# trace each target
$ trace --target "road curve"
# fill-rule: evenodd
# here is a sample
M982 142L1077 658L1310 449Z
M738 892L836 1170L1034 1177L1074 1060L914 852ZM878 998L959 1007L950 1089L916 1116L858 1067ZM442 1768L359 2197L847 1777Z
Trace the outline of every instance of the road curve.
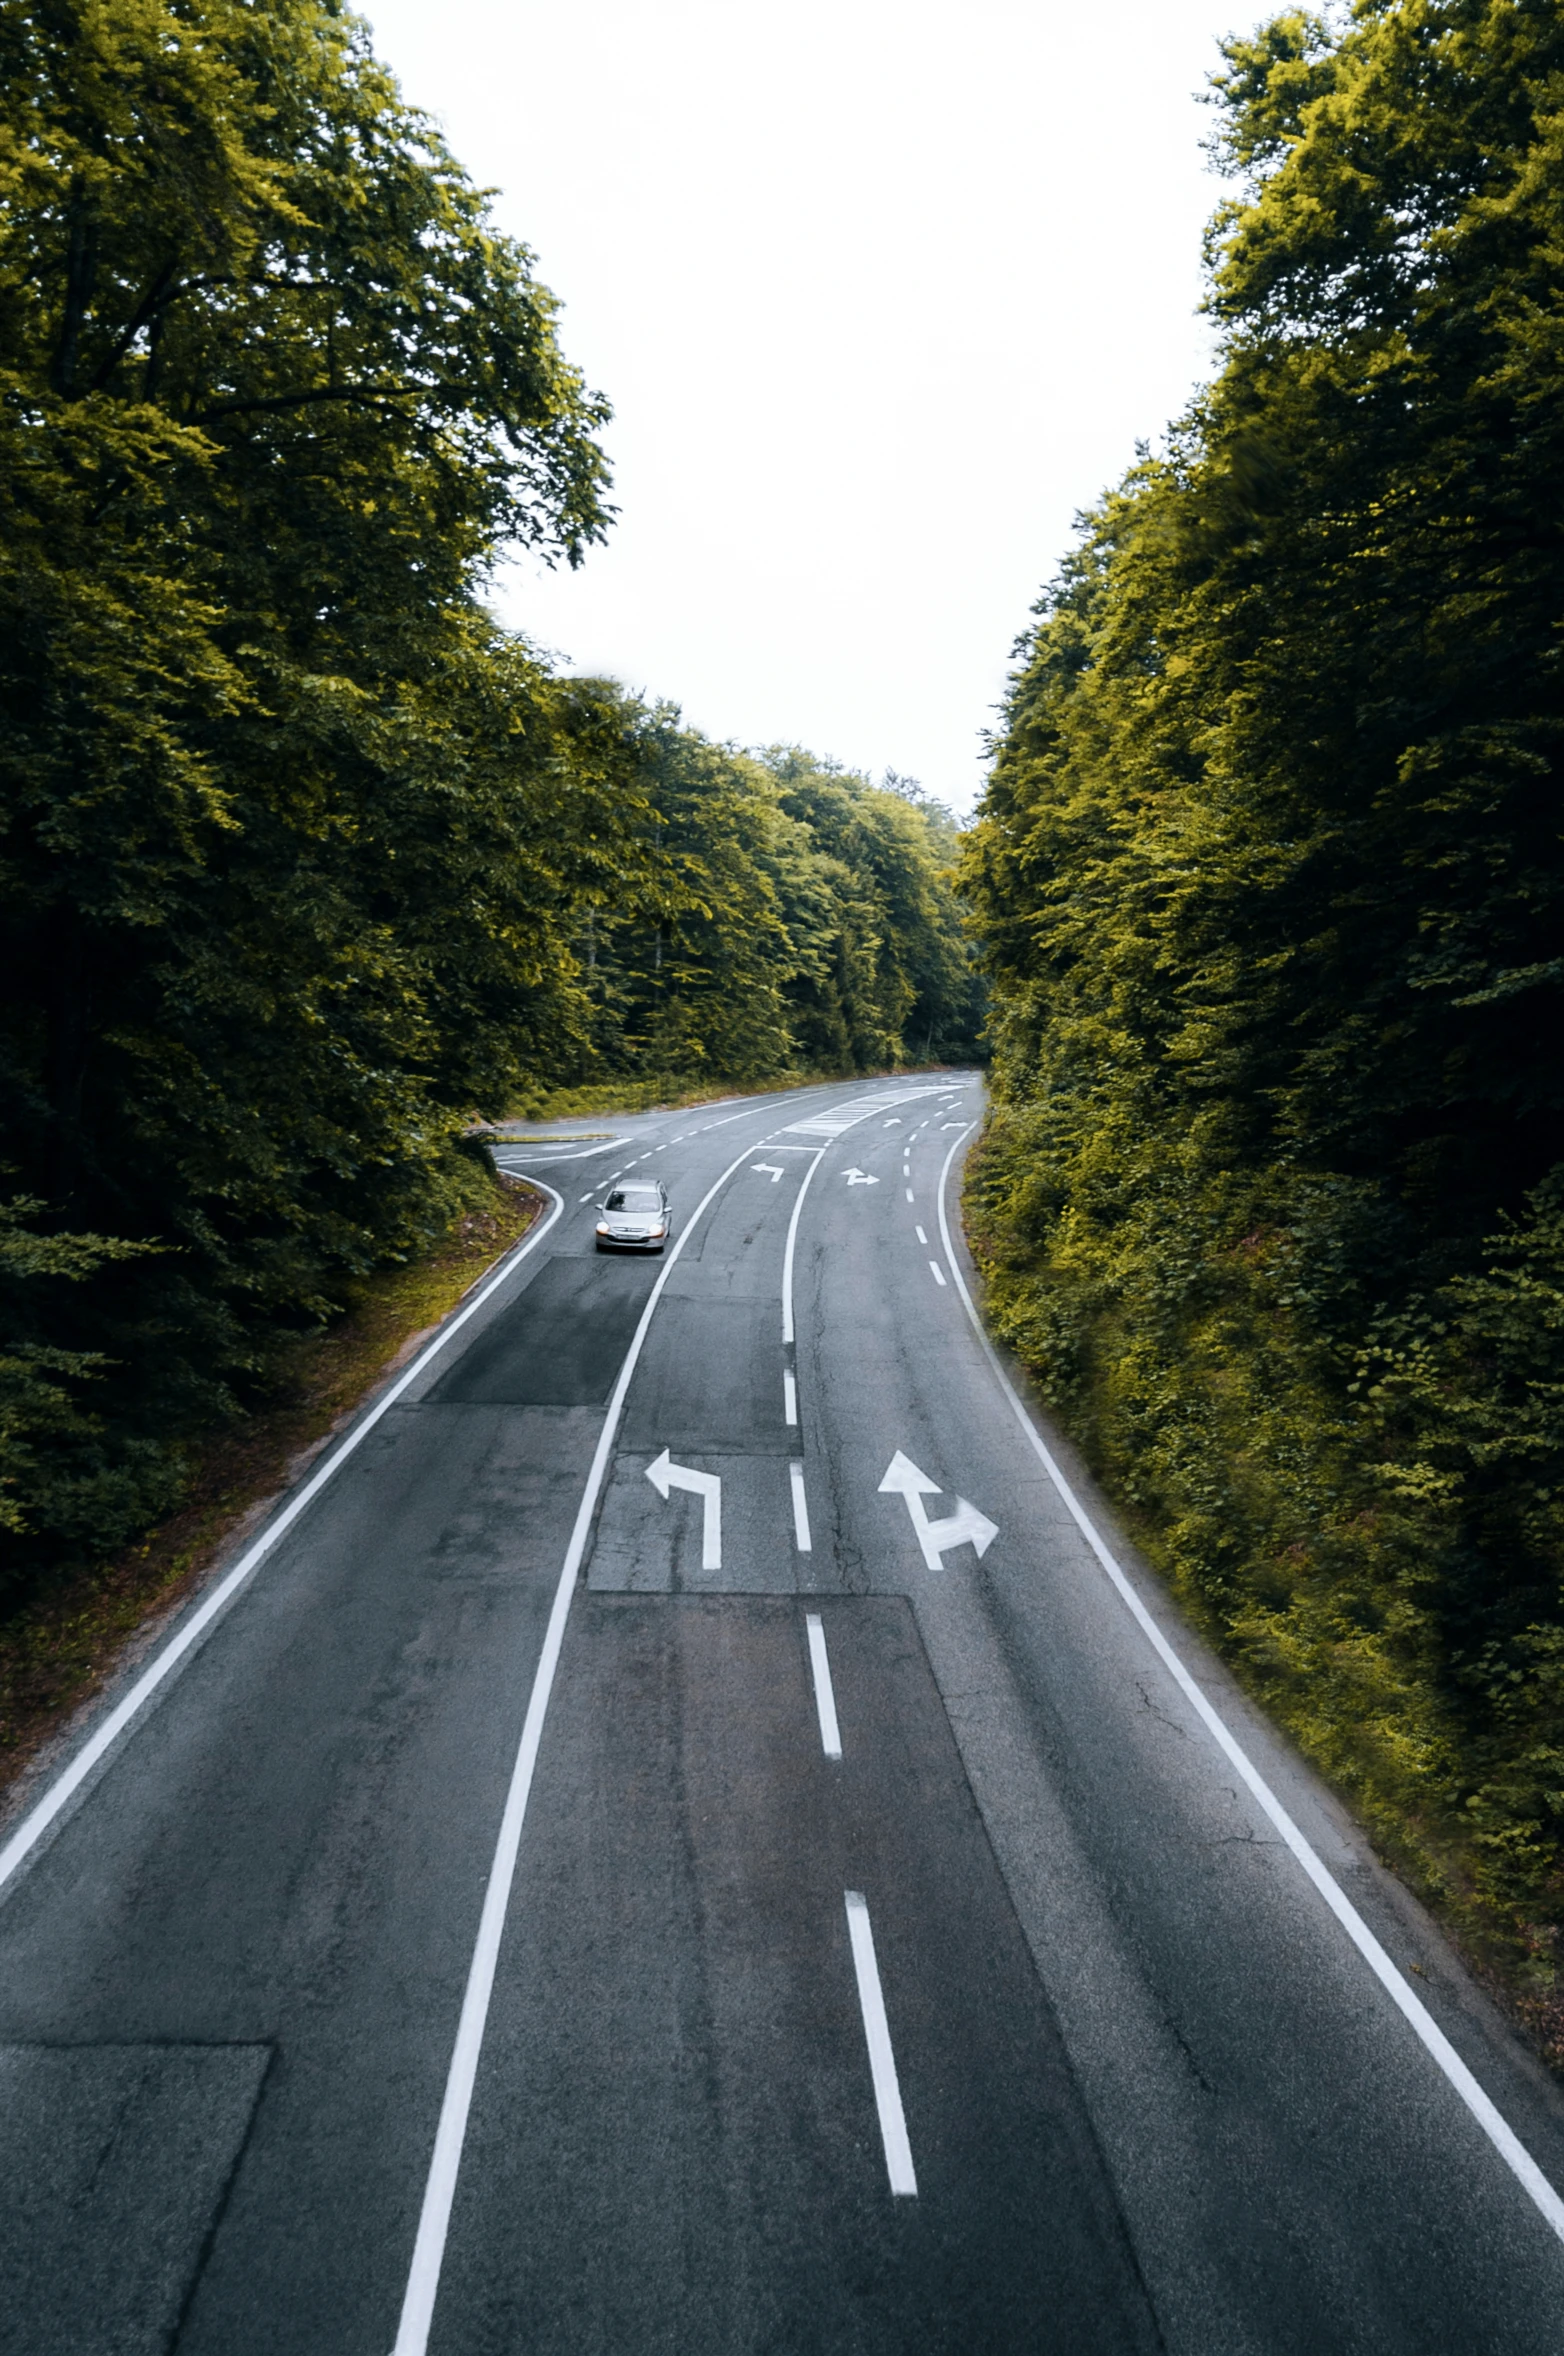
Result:
M954 1196L982 1093L973 1074L834 1086L625 1121L609 1134L509 1140L501 1157L551 1190L551 1217L79 1729L0 1851L0 2356L757 2356L1169 2352L1177 2356L1564 2356L1564 2107L1338 1809L1245 1704L1122 1547L1078 1466L1027 1414L972 1316ZM631 1168L664 1179L677 1224L663 1260L597 1255L592 1226L604 1181Z

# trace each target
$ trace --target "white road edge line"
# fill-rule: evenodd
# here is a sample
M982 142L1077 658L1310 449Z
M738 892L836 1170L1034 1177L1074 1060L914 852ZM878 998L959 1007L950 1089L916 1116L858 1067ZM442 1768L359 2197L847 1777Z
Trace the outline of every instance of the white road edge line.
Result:
M1037 1430L987 1334L963 1278L953 1248L946 1207L947 1179L955 1154L977 1123L969 1123L952 1142L941 1172L938 1195L941 1232L956 1285L995 1378L1046 1473L1106 1575L1186 1699L1460 2099L1556 2236L1564 2242L1564 2201L1412 1989L1406 1985L1391 1958L1252 1762L1173 1648L1100 1535Z
M792 1370L784 1369L783 1377L785 1421L789 1427L796 1427L798 1423L796 1380Z
M509 1138L490 1141L497 1158L502 1151L525 1162L537 1162L538 1155L527 1156L525 1149L530 1142L542 1150L544 1167L595 1157L622 1146L627 1140L619 1136L588 1147L580 1152L560 1153L547 1153L547 1139L532 1140Z
M806 1630L819 1727L824 1756L838 1761L842 1756L841 1740L826 1642L821 1615L809 1612L806 1616Z
M559 1577L537 1667L490 1870L435 2138L393 2356L426 2356L471 2101L530 1790L571 1600L628 1390L653 1315L683 1247L712 1201L756 1147L752 1144L721 1173L678 1233L647 1299L612 1392Z
M872 2079L891 2192L897 2197L916 2197L917 2187L899 2088L866 1900L860 1892L844 1892L851 1948L869 2056Z
M554 1205L472 1296L454 1311L435 1336L279 1512L195 1612L179 1628L22 1821L0 1851L1 1889L146 1703L325 1486L458 1330L469 1321L552 1227L565 1209L564 1198L542 1179L531 1180Z
M801 1461L792 1459L789 1466L796 1549L801 1552L812 1551L805 1487L804 1467Z
M828 1147L828 1143L816 1150L810 1169L805 1173L793 1205L786 1236L781 1288L782 1298L783 1342L790 1345L794 1340L793 1288L796 1246L799 1221L804 1198Z

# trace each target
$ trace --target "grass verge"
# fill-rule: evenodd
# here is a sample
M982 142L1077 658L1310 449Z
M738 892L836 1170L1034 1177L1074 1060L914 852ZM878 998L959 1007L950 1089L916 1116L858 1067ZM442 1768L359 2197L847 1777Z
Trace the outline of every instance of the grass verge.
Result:
M126 1655L149 1645L165 1618L250 1524L258 1526L279 1493L294 1483L339 1427L534 1223L546 1199L521 1181L497 1177L491 1198L459 1217L443 1241L419 1259L358 1281L345 1313L324 1330L286 1345L276 1363L273 1404L218 1433L194 1453L187 1497L179 1511L118 1557L56 1572L0 1620L0 1793L8 1788Z

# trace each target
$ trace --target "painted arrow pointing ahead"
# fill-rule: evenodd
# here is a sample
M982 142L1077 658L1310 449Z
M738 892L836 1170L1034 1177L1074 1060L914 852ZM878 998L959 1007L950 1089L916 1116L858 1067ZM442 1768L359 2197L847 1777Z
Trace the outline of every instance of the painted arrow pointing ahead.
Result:
M751 1166L753 1171L763 1174L769 1174L773 1183L778 1182L783 1174L782 1166L757 1163Z
M646 1476L665 1501L672 1488L693 1492L703 1498L702 1568L708 1571L721 1568L721 1477L674 1464L666 1447L646 1470Z
M941 1488L897 1449L879 1486L879 1493L902 1493L927 1567L941 1569L943 1551L970 1540L979 1559L998 1533L997 1526L968 1501L958 1496L956 1513L940 1520L931 1522L922 1501L924 1496L939 1496Z
M872 1185L879 1182L879 1178L863 1172L856 1167L851 1167L843 1173L849 1185L866 1184Z

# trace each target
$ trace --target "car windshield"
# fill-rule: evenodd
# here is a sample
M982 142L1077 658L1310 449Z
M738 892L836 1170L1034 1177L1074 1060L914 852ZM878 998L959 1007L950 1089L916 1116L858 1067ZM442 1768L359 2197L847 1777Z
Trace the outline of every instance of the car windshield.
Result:
M627 1211L636 1213L655 1212L660 1209L659 1191L655 1186L633 1185L614 1189L607 1198L606 1208L611 1211Z

